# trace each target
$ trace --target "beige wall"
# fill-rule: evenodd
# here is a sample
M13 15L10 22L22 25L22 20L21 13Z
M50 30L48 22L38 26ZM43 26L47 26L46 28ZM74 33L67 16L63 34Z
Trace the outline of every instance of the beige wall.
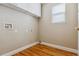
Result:
M32 43L37 42L37 37L38 33L37 35L38 29L38 19L37 19L33 17L19 12L14 10L0 5L0 54L3 54L16 49L27 45ZM13 29L9 30L8 30L4 28L4 24L13 24ZM31 31L32 29L32 33Z
M58 45L63 46L70 48L77 49L77 30L76 32L75 27L77 27L77 10L76 12L77 7L76 4L66 4L66 19L65 17L66 21L65 23L55 24L52 23L52 7L57 4L43 4L42 9L42 17L39 21L39 29L40 37L39 35L40 40L45 42Z

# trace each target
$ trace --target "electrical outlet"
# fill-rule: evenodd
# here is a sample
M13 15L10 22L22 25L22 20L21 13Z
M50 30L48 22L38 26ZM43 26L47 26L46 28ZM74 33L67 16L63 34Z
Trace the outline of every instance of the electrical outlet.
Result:
M15 31L16 32L18 32L17 28Z
M28 32L28 29L26 29L26 32Z
M32 32L32 29L30 29L30 32Z
M12 24L5 24L5 29L12 29Z

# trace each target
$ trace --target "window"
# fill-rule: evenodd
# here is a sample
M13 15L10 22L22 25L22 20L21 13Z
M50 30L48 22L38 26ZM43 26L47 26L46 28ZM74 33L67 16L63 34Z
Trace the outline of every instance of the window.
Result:
M55 23L61 23L65 22L65 4L57 4L59 5L55 5L52 9L52 22Z

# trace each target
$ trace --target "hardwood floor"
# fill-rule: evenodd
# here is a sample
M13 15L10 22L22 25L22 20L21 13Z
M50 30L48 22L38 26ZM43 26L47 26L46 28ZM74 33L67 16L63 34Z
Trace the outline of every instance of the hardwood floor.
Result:
M38 44L30 48L24 50L20 52L15 54L14 56L76 56L78 55L71 52L66 51L55 48L49 47L44 45Z

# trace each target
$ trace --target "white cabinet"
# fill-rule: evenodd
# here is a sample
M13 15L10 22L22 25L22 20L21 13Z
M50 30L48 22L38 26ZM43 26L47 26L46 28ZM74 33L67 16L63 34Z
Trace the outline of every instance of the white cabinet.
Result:
M32 15L32 16L41 17L41 4L39 3L10 3L8 4L9 3L4 4L2 4L11 8L13 8L24 13L28 14L28 13Z

